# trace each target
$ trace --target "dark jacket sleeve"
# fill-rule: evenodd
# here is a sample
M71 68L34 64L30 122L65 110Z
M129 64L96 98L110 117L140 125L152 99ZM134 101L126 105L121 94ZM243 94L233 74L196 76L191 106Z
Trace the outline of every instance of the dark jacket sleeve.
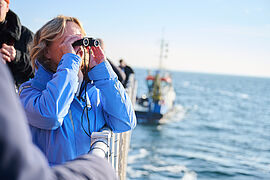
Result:
M34 76L34 73L30 58L29 51L29 47L31 44L32 43L34 34L27 28L24 26L22 26L21 31L21 35L19 41L16 42L14 46L14 47L16 50L16 55L15 60L9 63L8 64L9 68L10 68L14 78L17 84L20 84L28 80Z
M86 155L62 165L50 168L47 161L42 153L32 142L30 133L24 112L17 96L9 73L6 66L0 61L0 140L0 179L19 180L37 180L64 179L68 180L89 179L98 179L102 180L112 179L116 179L114 171L106 160L90 155Z

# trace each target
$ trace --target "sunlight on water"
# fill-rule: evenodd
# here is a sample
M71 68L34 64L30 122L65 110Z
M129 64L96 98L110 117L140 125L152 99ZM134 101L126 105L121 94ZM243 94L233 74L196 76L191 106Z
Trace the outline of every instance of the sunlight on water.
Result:
M132 134L128 162L127 178L139 180L193 180L197 179L202 180L230 179L237 180L252 180L256 179L265 180L270 180L270 107L270 79L246 77L201 74L197 73L187 73L175 72L173 75L173 83L177 94L175 110L166 116L163 120L163 124L138 124ZM140 71L138 78L138 90L142 93L146 90L144 82L140 83L139 77L144 78L144 71Z

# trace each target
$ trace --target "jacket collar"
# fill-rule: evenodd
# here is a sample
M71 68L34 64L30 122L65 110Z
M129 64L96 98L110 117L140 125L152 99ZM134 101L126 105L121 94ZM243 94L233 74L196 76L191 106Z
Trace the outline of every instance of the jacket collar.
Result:
M46 86L49 81L53 78L53 73L45 69L37 60L36 63L38 67L38 69L32 81L31 82L32 87L36 88L37 89L42 90L46 89Z

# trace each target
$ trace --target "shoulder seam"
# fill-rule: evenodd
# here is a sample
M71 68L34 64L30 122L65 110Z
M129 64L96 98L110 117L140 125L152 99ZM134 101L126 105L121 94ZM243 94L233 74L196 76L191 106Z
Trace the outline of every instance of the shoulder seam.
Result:
M18 95L20 96L22 91L23 90L31 87L31 85L25 85L27 86L22 86L19 91Z

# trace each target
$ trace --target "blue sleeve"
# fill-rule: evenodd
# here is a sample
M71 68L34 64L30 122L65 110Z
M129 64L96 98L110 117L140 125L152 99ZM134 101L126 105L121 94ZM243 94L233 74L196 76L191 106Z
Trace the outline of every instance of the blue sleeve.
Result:
M118 81L117 76L112 69L108 61L106 61L99 64L92 69L88 74L90 79L94 81L95 86L100 90L100 96L101 102L103 109L106 122L111 129L116 133L121 132L127 131L136 127L136 118L134 110L131 101L122 84Z
M80 65L81 59L79 56L70 53L64 55L61 60L58 66L56 74L54 72L52 79L46 84L46 88L42 91L32 87L23 89L20 95L21 101L24 107L30 124L35 127L50 130L55 129L62 125L63 121L74 98L74 95L78 87L78 73Z

